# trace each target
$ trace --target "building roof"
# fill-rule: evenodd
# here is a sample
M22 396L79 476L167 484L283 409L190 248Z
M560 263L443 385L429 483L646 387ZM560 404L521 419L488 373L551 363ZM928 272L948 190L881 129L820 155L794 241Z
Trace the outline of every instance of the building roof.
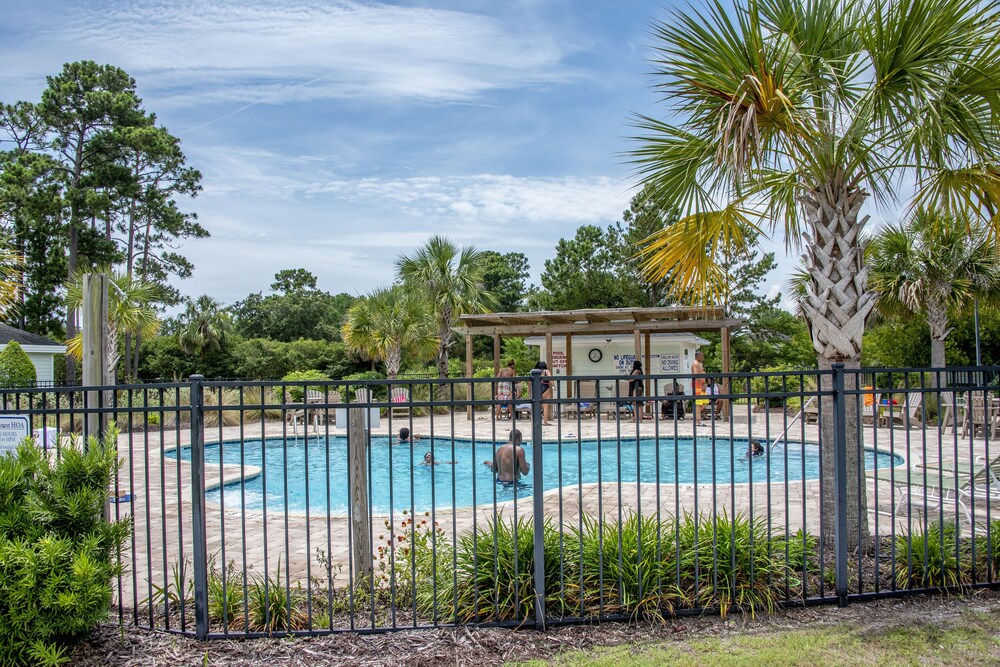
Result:
M31 333L0 323L0 345L5 345L13 341L17 342L20 346L46 346L59 348L59 352L64 351L65 347L62 343L57 342L36 334Z
M553 335L571 333L603 334L664 331L685 332L719 330L724 328L735 329L741 326L741 320L728 318L721 307L675 307L649 308L585 309L562 311L544 311L461 315L461 326L453 328L458 334L518 336L526 336L549 333Z

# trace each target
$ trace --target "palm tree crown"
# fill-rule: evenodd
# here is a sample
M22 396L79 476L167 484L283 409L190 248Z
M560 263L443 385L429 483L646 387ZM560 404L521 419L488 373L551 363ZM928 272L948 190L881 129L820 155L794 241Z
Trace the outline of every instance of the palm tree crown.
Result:
M189 354L196 354L203 363L210 351L218 351L224 345L232 327L230 317L219 302L207 295L202 295L194 301L189 301L183 315L184 327L178 332L178 342L182 350Z
M877 296L877 308L884 314L921 313L926 315L930 328L932 365L939 368L945 365L945 340L951 331L949 316L971 306L976 299L991 305L1000 299L1000 259L983 226L962 218L920 209L905 223L885 227L872 240L867 249L867 260L871 267L870 287Z
M411 291L397 285L390 288L381 288L354 303L349 310L342 330L343 340L349 348L386 364L387 377L395 380L401 367L403 354L410 353L423 357L433 354L436 342L430 317L423 301Z
M993 216L1000 189L996 112L1000 109L1000 52L996 3L973 0L743 0L733 11L714 0L706 13L677 14L673 23L656 25L655 64L663 97L673 101L678 124L639 116L640 146L631 153L641 176L662 205L678 207L686 217L652 238L645 252L651 277L671 276L675 296L714 300L724 292L724 276L716 260L724 251L743 252L754 228L782 229L788 244L805 239L805 262L811 278L803 308L811 321L818 355L829 359L858 360L864 321L875 302L866 292L860 233L868 218L858 216L868 195L887 203L904 175L914 178L920 202L936 202L950 212L972 207Z
M74 275L67 288L66 302L70 309L81 308L83 300L83 275L93 272L109 274L108 303L108 335L106 343L106 373L108 383L115 383L116 370L122 353L118 343L120 334L128 334L144 337L154 336L160 327L155 305L162 300L162 290L158 284L129 275L124 271L113 271L108 266L94 271L81 271ZM79 332L67 342L67 353L79 360L83 357L83 332Z
M483 289L483 275L485 267L481 259L481 253L473 246L465 246L460 250L444 236L434 236L412 256L401 256L395 261L399 277L407 288L416 291L425 297L438 324L438 365L439 377L446 378L448 371L448 350L452 335L451 328L455 319L463 312L474 313L487 311L493 307L494 300L492 294Z

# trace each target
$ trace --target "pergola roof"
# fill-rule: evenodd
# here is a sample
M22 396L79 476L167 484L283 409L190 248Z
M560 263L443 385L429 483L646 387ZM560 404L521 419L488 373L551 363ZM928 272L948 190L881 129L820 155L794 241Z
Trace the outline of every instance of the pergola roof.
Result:
M526 336L550 333L554 335L565 334L603 334L639 332L690 332L738 328L743 323L738 319L727 318L722 307L676 307L598 309L587 309L560 311L544 311L464 315L460 317L462 325L454 328L455 332L464 335Z

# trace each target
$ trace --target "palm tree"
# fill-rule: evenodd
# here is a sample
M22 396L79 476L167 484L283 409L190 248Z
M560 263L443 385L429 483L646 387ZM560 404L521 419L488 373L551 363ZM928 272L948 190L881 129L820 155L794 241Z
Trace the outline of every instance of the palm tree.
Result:
M77 272L68 285L66 299L67 307L71 309L81 308L83 301L83 275L93 272L109 274L108 303L108 334L106 344L106 376L109 383L114 384L116 380L116 370L122 354L119 337L126 334L143 337L154 336L160 327L155 305L162 300L162 290L157 284L132 276L123 271L115 271L106 266L95 271ZM79 361L82 357L83 343L81 331L67 341L67 353Z
M481 259L481 253L472 246L465 246L460 250L445 237L435 235L411 257L403 255L396 260L397 274L406 287L424 295L437 323L437 361L439 378L446 379L448 374L448 350L452 336L451 328L460 313L488 312L494 302L493 295L483 289L483 276L485 267Z
M882 314L925 313L929 325L931 342L931 365L936 368L945 367L945 341L950 332L949 315L971 307L976 299L992 304L1000 301L1000 259L983 226L957 216L940 214L932 210L918 209L906 223L884 227L871 241L867 250L867 259L870 266L869 288L877 294L876 307ZM931 386L938 386L938 375L934 373ZM941 376L942 387L946 377Z
M436 347L436 339L430 317L423 301L411 291L399 285L380 289L354 303L349 310L341 333L347 347L369 358L384 362L388 379L396 379L401 367L403 355L409 353L424 357L432 355Z
M1000 104L1000 58L997 0L740 0L731 10L719 0L711 1L707 13L677 13L673 22L655 25L658 91L673 104L671 121L638 116L639 147L631 153L639 175L662 207L679 209L682 220L648 239L644 252L650 279L668 277L674 297L718 303L726 282L718 258L747 252L751 230L781 230L788 244L802 243L808 282L803 302L820 368L827 371L835 361L859 368L864 324L876 302L868 289L862 235L868 217L860 213L870 195L883 204L894 200L894 188L905 178L913 180L919 201L929 206L936 202L951 214L964 209L996 211L992 203L1000 197L1000 138L995 117ZM849 489L863 488L856 407L847 411ZM865 494L856 494L848 506L848 546L868 537ZM822 502L824 534L832 540L835 512L833 493L826 493ZM833 488L833 447L823 448L824 483ZM832 443L834 410L822 410L821 434ZM849 389L857 378L848 373Z
M202 295L194 301L189 300L182 318L185 324L178 334L178 342L183 352L198 355L199 359L204 363L209 352L220 350L226 341L231 329L231 321L229 315L218 301L207 295Z

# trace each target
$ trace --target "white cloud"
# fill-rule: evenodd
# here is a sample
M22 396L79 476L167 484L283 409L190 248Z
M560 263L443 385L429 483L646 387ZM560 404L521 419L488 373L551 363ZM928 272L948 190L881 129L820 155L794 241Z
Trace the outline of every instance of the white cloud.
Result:
M143 89L154 93L159 104L202 105L209 103L283 103L340 98L411 98L431 100L470 100L489 90L568 80L572 75L561 62L564 54L554 36L474 13L343 0L339 2L248 0L223 0L216 2L171 2L140 0L133 2L113 2L96 11L84 6L37 34L30 45L10 44L1 50L5 61L22 61L58 54L66 61L79 59L82 52L92 59L115 63L143 82Z
M396 178L365 178L349 180L334 180L311 187L310 192L329 194L345 200L392 202L413 216L453 219L466 223L478 221L504 225L558 221L573 221L579 224L598 224L617 219L628 203L629 191L625 184L608 177L559 177L537 178L490 174L467 176Z

